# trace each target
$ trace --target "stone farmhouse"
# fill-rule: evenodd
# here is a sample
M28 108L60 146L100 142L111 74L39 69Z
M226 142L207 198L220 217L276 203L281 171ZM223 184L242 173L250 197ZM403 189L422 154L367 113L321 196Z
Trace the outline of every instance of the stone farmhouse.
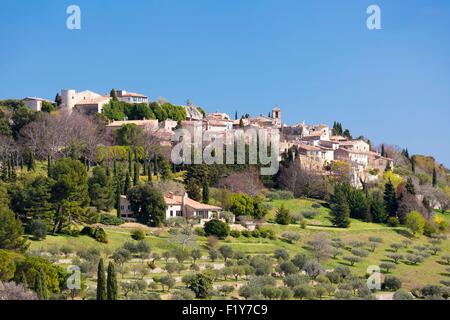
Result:
M215 206L204 204L193 200L188 197L187 193L185 193L181 196L170 193L163 197L167 206L166 215L166 219L176 218L177 217L194 218L199 219L201 224L211 220L219 216L219 214L222 210L222 208ZM132 212L130 204L126 196L121 196L121 200L120 202L122 219L130 220L134 220L134 213Z

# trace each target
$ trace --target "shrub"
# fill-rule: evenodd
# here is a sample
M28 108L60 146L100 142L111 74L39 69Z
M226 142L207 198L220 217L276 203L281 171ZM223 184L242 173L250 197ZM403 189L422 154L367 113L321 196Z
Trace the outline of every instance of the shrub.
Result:
M301 238L299 234L295 232L284 232L281 236L282 240L286 241L290 243L294 243L300 240L300 238Z
M319 213L319 211L317 210L308 209L306 210L301 211L301 214L307 219L314 219Z
M97 241L99 242L106 243L108 242L106 233L103 228L97 227L91 227L87 226L85 227L84 227L80 233L80 234L85 235L87 235L93 238Z
M284 249L279 248L274 251L274 255L277 260L279 259L284 260L288 260L289 258L289 253Z
M409 254L405 256L406 260L410 263L414 265L419 264L417 263L421 263L425 260L424 259L422 256L413 254Z
M260 231L256 229L252 231L252 237L257 238L261 237L260 236Z
M231 229L230 234L233 238L239 238L241 236L241 232L237 230L232 230Z
M291 216L291 222L294 224L299 224L306 219L305 218L302 214L303 213L292 213Z
M422 214L420 212L416 211L411 211L413 212L408 213L406 217L406 221L405 223L412 233L414 235L418 234L421 235L423 234L426 221Z
M434 296L441 295L441 289L439 286L433 285L426 285L420 289L420 293L425 297L430 296L428 297Z
M400 223L399 219L396 217L389 217L387 221L388 226L393 227L399 227Z
M247 238L250 238L252 235L250 231L248 230L242 230L241 233L241 235Z
M259 228L259 230L261 238L268 238L272 240L274 240L276 238L275 233L275 231L271 229L265 228Z
M38 240L42 240L46 238L47 232L48 230L47 225L44 221L40 220L34 220L30 223L29 230L30 234L36 239Z
M136 229L132 231L132 233L131 237L135 240L140 241L140 240L144 240L146 236L145 232L141 229Z
M310 299L314 297L314 292L312 288L308 285L304 284L305 285L301 285L294 287L293 292L294 290L294 297L302 300L303 299Z
M118 226L126 222L123 219L116 216L111 215L107 214L101 214L100 217L100 223L104 225L107 225Z
M367 250L361 249L352 249L351 252L354 256L357 256L363 258L361 257L365 257L369 256L369 252Z
M386 276L384 281L383 283L383 287L385 290L392 291L396 291L400 289L402 284L400 280L396 277L392 276Z
M206 236L206 232L205 232L204 228L200 227L196 227L195 230L195 234L202 237Z
M276 200L289 200L294 198L294 196L292 192L291 191L283 190L272 190L268 192L267 193L266 197L271 201Z
M409 292L405 290L401 289L395 292L393 298L395 300L412 300L414 299L413 295Z
M228 224L219 220L212 220L208 222L207 222L204 227L205 234L208 236L216 236L219 238L223 239L229 235L230 233L230 228Z

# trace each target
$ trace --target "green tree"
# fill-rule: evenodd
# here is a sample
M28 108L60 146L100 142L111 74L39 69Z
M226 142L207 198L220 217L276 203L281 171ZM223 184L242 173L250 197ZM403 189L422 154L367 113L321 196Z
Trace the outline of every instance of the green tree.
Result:
M106 170L102 166L98 166L93 169L93 175L89 178L88 183L88 190L92 205L97 208L98 211L102 210L109 211L112 207L114 203L113 196L112 183L111 178L107 176Z
M134 147L142 144L144 137L143 129L134 124L126 124L116 131L116 143L121 146L132 146Z
M203 182L202 195L203 203L208 204L209 202L209 188L208 181L205 179Z
M413 235L417 234L421 235L423 234L426 223L425 219L421 213L417 211L413 211L406 215L406 225L411 231Z
M196 298L203 299L207 298L212 289L213 281L210 277L204 274L200 273L198 273L190 279L188 280L187 284L187 288L191 290L195 293L196 297Z
M275 220L276 222L277 223L281 225L289 225L291 222L291 215L290 210L285 207L283 203L280 208L277 211Z
M378 223L385 223L387 219L387 215L386 213L384 200L380 192L373 192L371 196L370 207L370 211L372 219L373 222Z
M432 186L436 188L438 184L437 173L436 169L437 168L433 167L432 178Z
M384 198L386 213L387 211L388 215L392 217L395 216L398 208L398 204L397 200L396 193L394 186L391 180L389 179L387 183L385 185Z
M97 288L96 290L97 300L106 300L107 296L106 287L106 283L104 265L103 258L101 258L98 264L97 273Z
M118 101L117 94L116 90L114 89L113 88L110 92L110 97L111 97L113 101Z
M107 300L117 300L118 298L118 288L116 271L115 270L114 265L111 261L108 266L107 279Z
M86 207L89 201L88 192L88 180L87 173L84 166L80 161L65 158L55 162L50 168L49 175L55 182L52 186L52 201L56 206L56 212L54 222L53 232L61 232L67 226L74 221L79 222L84 222L88 217L86 214Z
M21 222L9 208L5 207L0 207L0 249L10 250L23 252L27 249L29 245L23 237L23 227Z
M120 181L118 181L116 187L115 201L115 205L117 212L117 217L120 218L121 218L121 188Z
M209 221L205 224L204 229L206 235L208 236L212 235L217 237L223 239L228 236L230 232L230 228L227 223L223 222L224 221L217 220L213 220Z
M408 177L407 182L405 186L406 191L410 194L412 195L416 195L415 187L413 183L413 181L411 177Z
M42 270L41 271L37 273L36 278L35 276L34 290L36 293L39 300L48 300L49 296L49 295L45 280L45 276Z
M335 194L332 196L331 205L331 210L330 214L331 218L331 222L336 226L342 228L348 228L350 225L350 210L345 193L340 186L336 186Z
M125 177L124 190L124 194L128 194L128 193L131 189L131 180L129 171L128 170Z
M139 222L155 227L159 226L165 221L167 206L162 195L160 191L156 189L149 185L138 185L130 190L128 194L128 199L131 205L131 209Z

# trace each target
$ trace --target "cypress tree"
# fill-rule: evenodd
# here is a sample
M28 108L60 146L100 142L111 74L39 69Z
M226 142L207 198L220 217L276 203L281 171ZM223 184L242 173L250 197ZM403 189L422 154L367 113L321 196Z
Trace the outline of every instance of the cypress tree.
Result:
M433 168L432 179L432 185L433 187L437 187L438 181L437 176L437 172L435 167Z
M209 187L207 179L204 179L203 183L203 187L202 194L203 203L208 204L209 202Z
M381 149L381 155L382 157L386 157L385 151L385 147L384 144L382 144Z
M121 186L119 181L117 182L116 193L116 203L117 217L120 218L121 218L121 208L120 204L121 196Z
M130 150L128 153L128 171L131 176L132 173L132 155Z
M47 161L47 172L48 176L50 176L51 160L50 154L49 156L48 154Z
M115 270L114 265L111 261L108 266L107 283L107 300L117 300L118 296L118 291L117 278Z
M337 186L335 192L332 199L330 217L331 215L331 222L336 226L340 228L346 228L350 226L350 210L345 193L339 186Z
M407 182L405 186L407 192L412 195L416 195L416 193L414 185L411 177L408 177Z
M154 158L154 168L153 166L154 172L154 176L157 177L158 177L158 157L156 152L155 151Z
M152 172L151 161L148 161L148 172L147 170L148 178L148 183L151 184L152 182Z
M48 300L48 292L46 287L45 278L42 270L38 272L37 273L35 279L34 290L36 293L39 300Z
M113 171L114 177L117 177L118 172L117 171L117 163L116 159L114 159L113 166Z
M125 180L124 191L124 193L126 196L131 188L131 180L129 172L127 172Z
M238 118L238 113L239 112L235 111L235 120L239 119Z
M138 185L139 179L139 165L136 161L134 164L134 169L133 184L134 186Z
M25 272L22 271L21 276L20 282L26 290L28 287L28 283Z
M106 287L105 274L104 267L103 258L101 258L98 264L97 277L97 300L106 300L107 296Z
M384 198L384 199L386 211L389 215L390 216L396 216L396 211L397 213L398 206L395 189L390 179L389 180L385 185Z
M413 155L411 158L411 163L412 171L415 175L416 172L415 163L415 158Z

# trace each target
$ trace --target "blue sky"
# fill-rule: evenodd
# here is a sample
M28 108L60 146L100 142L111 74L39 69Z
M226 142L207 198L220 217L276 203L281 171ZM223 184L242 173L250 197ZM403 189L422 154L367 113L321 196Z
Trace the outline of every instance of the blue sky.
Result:
M376 143L386 142L409 148L411 153L429 154L450 167L450 40L450 0L400 0L390 1L370 0L147 0L110 1L96 0L32 0L28 1L2 0L0 15L0 99L39 96L53 99L60 88L89 89L104 93L115 87L145 93L152 99L162 96L174 103L182 104L188 99L210 111L224 111L234 115L235 110L255 115L266 114L276 104L282 108L284 122L330 123L337 119L356 136L363 134ZM66 28L66 8L72 4L80 5L82 13L82 30L72 32ZM382 11L382 30L370 31L366 28L366 8L371 4L378 4Z

